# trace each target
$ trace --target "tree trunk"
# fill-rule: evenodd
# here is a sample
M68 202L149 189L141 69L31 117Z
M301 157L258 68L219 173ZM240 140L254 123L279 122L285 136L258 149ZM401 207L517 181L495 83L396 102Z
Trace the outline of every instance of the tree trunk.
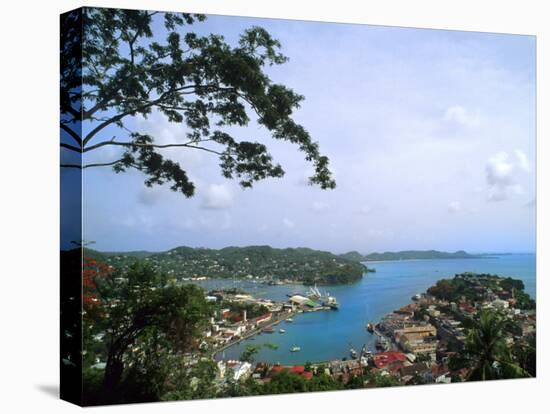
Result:
M117 393L120 384L124 367L122 360L122 351L117 353L110 353L106 364L104 378L103 383L103 387L104 395L108 403L116 402L118 391Z

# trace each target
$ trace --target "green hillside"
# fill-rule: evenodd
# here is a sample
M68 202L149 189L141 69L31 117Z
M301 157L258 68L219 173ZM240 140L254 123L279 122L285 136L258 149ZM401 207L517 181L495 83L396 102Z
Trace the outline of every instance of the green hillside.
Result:
M379 261L402 260L412 260L435 259L470 259L483 257L479 255L470 254L462 250L454 252L445 252L434 250L428 250L424 251L416 250L409 250L405 251L377 253L372 253L365 255L363 260L368 261Z
M288 280L308 284L339 284L357 282L367 270L365 266L357 261L348 259L325 251L320 251L307 248L293 248L279 249L266 246L228 247L221 249L194 248L183 246L159 253L137 252L99 252L87 249L87 254L95 258L99 255L106 262L116 268L125 269L136 260L145 260L161 271L177 279L205 276L211 278L257 278L265 280Z

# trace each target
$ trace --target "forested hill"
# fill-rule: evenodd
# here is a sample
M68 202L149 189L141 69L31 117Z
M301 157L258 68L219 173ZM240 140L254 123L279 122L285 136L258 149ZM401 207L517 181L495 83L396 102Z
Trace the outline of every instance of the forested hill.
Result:
M155 268L176 278L185 278L205 276L212 278L258 278L266 280L281 280L286 279L307 284L335 284L350 283L360 280L363 274L367 269L363 264L325 251L320 251L307 248L293 248L279 249L268 246L229 247L221 249L194 248L182 246L165 252L155 253L141 252L99 252L94 250L86 249L85 255L102 260L118 269L124 269L137 260L144 260L152 264Z
M411 260L434 259L471 259L485 257L481 255L470 254L462 250L454 252L445 252L434 250L418 251L420 250L410 250L406 251L377 253L371 253L364 256L363 260L368 261L379 261L402 260Z

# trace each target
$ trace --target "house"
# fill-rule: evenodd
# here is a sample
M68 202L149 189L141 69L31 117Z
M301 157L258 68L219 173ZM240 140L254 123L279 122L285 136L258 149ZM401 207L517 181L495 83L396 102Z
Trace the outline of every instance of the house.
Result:
M265 314L260 316L255 319L255 322L258 324L269 321L271 319L272 315L271 313L267 313Z
M305 366L301 365L297 365L295 366L294 366L289 370L293 373L299 374L303 374L305 371Z
M244 379L250 375L252 371L252 366L249 362L233 361L228 361L226 364L226 369L233 369L233 380L237 381L242 378Z
M375 367L379 369L384 369L388 367L388 366L397 362L403 363L408 360L404 353L395 351L388 351L380 353L374 355L373 360Z

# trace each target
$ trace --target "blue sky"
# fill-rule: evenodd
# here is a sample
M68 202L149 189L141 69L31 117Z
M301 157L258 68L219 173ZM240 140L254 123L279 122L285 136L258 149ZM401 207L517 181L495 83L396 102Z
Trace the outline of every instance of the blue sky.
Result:
M295 117L320 145L321 151L330 157L338 188L328 192L305 184L311 168L292 144L274 141L253 121L245 128L233 128L232 132L243 139L265 142L286 171L285 177L257 183L252 190L241 190L237 183L221 178L215 157L201 151L168 149L163 154L180 162L196 183L196 196L189 200L165 187L144 188L142 174L136 171L117 175L106 169L86 169L84 176L84 239L94 241L98 250L164 250L180 245L218 247L230 245L268 244L276 247L305 246L339 252L354 250L362 252L409 249L426 249L484 251L535 251L535 37L339 24L212 16L192 28L198 32L223 34L229 43L235 44L241 31L255 24L263 27L281 42L290 62L267 70L274 81L291 87L306 98ZM134 118L129 125L135 129L155 135L161 143L183 141L186 129L154 113L149 119ZM108 148L91 156L96 160L116 160L116 150ZM124 139L124 131L113 129L108 133ZM159 24L155 36L165 36Z

